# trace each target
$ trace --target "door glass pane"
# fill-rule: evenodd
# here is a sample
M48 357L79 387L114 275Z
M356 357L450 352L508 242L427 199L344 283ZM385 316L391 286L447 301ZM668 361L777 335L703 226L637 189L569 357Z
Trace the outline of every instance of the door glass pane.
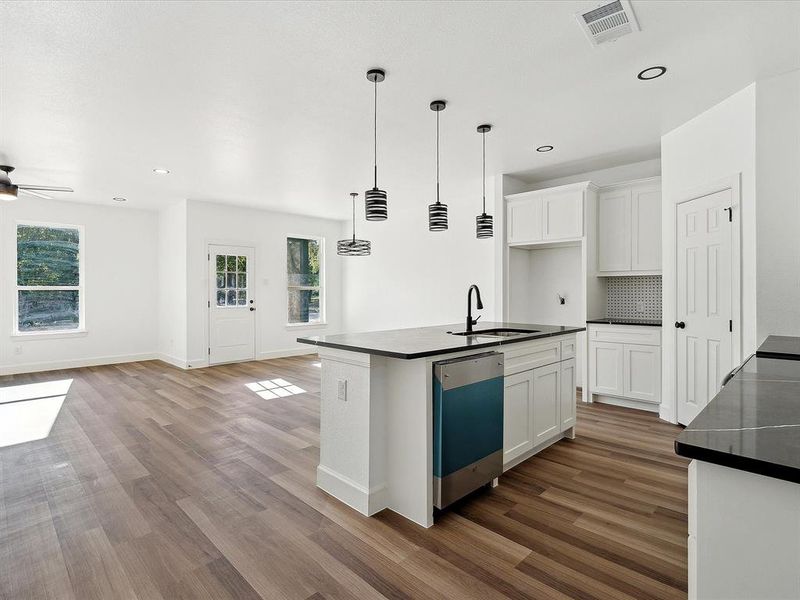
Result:
M238 306L239 305L246 305L247 301L247 294L246 290L238 290L237 295Z
M217 293L217 298L216 302L217 306L225 306L226 302L226 292L223 290L218 290Z
M19 286L78 286L80 277L79 272L79 230L72 228L61 228L19 225L17 229L17 280Z
M247 257L245 256L239 256L238 259L238 271L241 272L246 272L247 268Z
M237 276L237 287L242 288L246 288L247 286L247 278L246 274L240 272Z
M18 292L19 317L18 324L19 331L39 331L79 329L79 290L40 291L22 290Z
M304 323L316 321L320 320L319 290L307 290L289 289L289 323Z
M216 258L216 270L219 271L224 271L226 267L226 257L223 255L217 255Z
M236 262L236 256L228 256L227 259L227 271L230 271L235 272L237 269Z
M216 287L217 289L221 289L225 288L225 274L223 273L219 273L219 271L216 275Z
M235 306L237 302L236 295L236 290L228 290L227 293L227 305L231 306Z
M320 270L319 241L297 238L287 238L287 270L289 286L318 286L320 282Z
M236 288L236 273L227 273L226 278L227 276L227 288Z

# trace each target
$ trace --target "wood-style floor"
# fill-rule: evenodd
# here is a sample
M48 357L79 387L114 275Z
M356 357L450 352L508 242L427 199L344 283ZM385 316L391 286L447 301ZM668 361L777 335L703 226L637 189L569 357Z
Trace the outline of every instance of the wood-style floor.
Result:
M319 366L314 357L300 357L183 372L157 361L1 378L0 387L69 378L75 381L47 439L0 448L0 598L171 599L476 598L670 599L686 597L687 463L673 454L672 442L679 429L645 413L603 405L579 405L577 439L562 441L504 475L498 488L477 493L440 517L432 529L423 529L386 510L376 518L365 518L314 487L319 427ZM308 392L266 401L244 386L248 383L281 377Z

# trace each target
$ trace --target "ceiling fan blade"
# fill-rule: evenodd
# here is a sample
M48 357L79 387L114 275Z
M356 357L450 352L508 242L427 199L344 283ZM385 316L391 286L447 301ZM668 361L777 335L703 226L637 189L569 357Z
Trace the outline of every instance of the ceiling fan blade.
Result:
M50 200L54 199L52 197L42 193L35 191L29 190L22 188L18 188L18 191L23 194L34 196L44 199Z
M30 190L46 191L59 192L75 192L72 188L67 187L55 186L43 186L31 185L19 184L18 187L19 189Z

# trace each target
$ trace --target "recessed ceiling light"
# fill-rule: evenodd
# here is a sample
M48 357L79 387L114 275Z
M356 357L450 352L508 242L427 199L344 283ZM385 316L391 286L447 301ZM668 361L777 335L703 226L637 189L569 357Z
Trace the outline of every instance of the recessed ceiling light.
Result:
M113 197L113 200L116 202L126 202L127 200L126 198L122 197Z
M555 147L551 145L544 145L536 148L536 151L542 153L552 151Z
M171 172L167 169L160 168L156 168L152 170L155 173L161 175L169 174Z
M638 73L637 78L643 81L652 80L658 78L662 76L667 72L667 68L663 66L653 66L645 69Z

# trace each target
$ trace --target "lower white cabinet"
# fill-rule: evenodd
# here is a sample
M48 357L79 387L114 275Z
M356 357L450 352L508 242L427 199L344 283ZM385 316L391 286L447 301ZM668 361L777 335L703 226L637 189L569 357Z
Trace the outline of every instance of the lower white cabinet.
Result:
M589 390L592 395L610 396L654 404L660 403L661 381L661 362L660 329L653 327L595 325L589 324Z
M561 369L560 392L560 415L561 429L564 430L575 426L576 422L576 363L574 358L560 362Z
M534 390L533 369L506 376L504 382L504 418L503 441L503 459L504 465L529 451L533 448L533 406Z
M574 357L561 361L557 353L548 358L543 352L549 348L549 344L541 344L527 351L509 351L506 361L506 375L504 381L504 410L503 455L504 468L508 468L532 455L538 446L561 437L562 433L576 426L576 369ZM537 364L542 366L517 370L524 365ZM574 336L568 343L575 344ZM549 364L540 364L549 359Z

